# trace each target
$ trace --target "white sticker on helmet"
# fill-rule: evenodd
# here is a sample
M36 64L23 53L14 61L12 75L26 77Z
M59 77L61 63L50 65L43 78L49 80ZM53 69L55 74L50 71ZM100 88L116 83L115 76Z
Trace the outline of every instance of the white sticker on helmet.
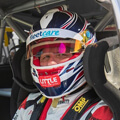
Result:
M43 38L54 37L67 38L71 38L76 39L81 41L83 38L80 34L69 30L63 29L53 28L49 28L51 29L47 29L39 30L31 34L27 39L27 45L36 40Z

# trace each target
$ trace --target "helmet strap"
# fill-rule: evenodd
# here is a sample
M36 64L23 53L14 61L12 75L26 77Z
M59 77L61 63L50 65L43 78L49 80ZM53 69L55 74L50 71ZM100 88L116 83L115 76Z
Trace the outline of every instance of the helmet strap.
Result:
M59 100L61 98L56 98L52 100L52 107L56 108Z

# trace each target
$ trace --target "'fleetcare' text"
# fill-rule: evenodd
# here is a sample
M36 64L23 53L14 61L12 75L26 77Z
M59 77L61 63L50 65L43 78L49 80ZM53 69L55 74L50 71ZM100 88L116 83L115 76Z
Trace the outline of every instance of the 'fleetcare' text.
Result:
M40 37L41 38L54 36L58 36L59 35L59 31L58 30L54 31L56 30L50 30L48 31L41 31L31 35L30 38L30 40L32 40Z

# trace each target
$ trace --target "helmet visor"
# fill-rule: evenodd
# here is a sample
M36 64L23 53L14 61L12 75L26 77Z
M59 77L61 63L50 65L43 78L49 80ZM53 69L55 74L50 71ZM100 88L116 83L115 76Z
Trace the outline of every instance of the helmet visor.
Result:
M85 43L79 40L71 39L67 38L69 39L57 38L45 38L35 41L31 42L27 47L27 59L28 59L33 56L37 57L41 57L42 54L46 54L50 53L57 54L64 54L75 53L79 53L84 50Z

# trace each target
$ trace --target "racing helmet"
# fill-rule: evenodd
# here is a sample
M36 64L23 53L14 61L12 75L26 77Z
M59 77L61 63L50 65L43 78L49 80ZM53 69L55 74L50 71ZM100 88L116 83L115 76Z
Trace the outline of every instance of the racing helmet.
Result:
M42 94L48 98L56 98L64 96L71 93L72 92L84 85L86 82L84 75L83 66L83 56L86 46L96 41L96 39L94 31L91 25L87 21L86 19L81 16L78 16L76 13L68 11L66 6L60 6L49 11L39 20L34 24L31 31L26 43L27 53L27 59L31 58L30 59L31 63L31 73L35 84ZM41 61L47 59L43 57L44 55L49 53L50 55L53 48L52 54L53 53L57 58L58 56L60 60L64 55L71 55L68 59L63 62L57 63L58 64L47 65L43 65L42 66ZM47 52L43 52L46 50L47 48ZM54 52L54 50L56 51L58 52Z

